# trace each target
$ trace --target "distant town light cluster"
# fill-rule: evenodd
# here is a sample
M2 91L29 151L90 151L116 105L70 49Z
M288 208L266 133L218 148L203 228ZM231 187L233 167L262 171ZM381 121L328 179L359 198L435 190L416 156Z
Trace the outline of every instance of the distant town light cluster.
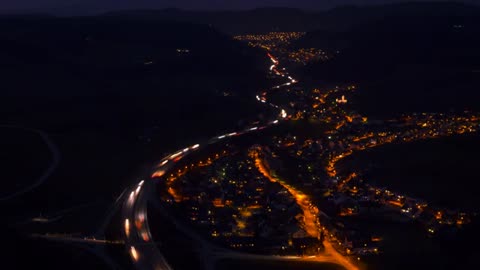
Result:
M271 32L266 34L250 34L244 35L234 36L234 39L249 42L249 46L261 47L269 50L276 47L289 45L293 41L298 39L305 35L305 32Z
M331 56L326 52L323 50L315 48L300 48L300 49L288 53L288 59L293 62L300 63L304 65L308 64L310 62L319 60L324 61L328 60Z
M190 49L182 48L177 48L176 51L178 54L186 54L190 53Z
M297 40L306 34L303 32L271 32L266 34L252 34L236 36L233 38L240 41L248 42L248 46L263 48L276 54L280 58L289 62L306 65L309 62L318 60L325 61L331 58L333 55L319 48L301 48L293 50L290 47L293 41Z

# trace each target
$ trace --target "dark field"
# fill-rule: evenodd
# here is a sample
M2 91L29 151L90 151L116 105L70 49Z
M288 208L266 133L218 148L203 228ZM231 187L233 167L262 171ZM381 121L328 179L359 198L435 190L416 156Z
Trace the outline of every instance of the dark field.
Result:
M10 194L21 190L34 183L36 179L40 177L52 161L52 155L46 144L37 133L16 128L0 127L0 160L2 160L2 169L0 172L0 178L3 179L0 193L0 197L6 196Z
M365 170L365 179L370 183L425 200L431 204L452 209L460 209L472 212L478 212L480 205L476 192L476 183L480 177L478 170L479 160L477 156L480 146L479 134L474 134L405 144L390 145L357 153L340 162L339 167L341 172L346 172L352 170ZM350 224L354 224L364 231L371 231L385 236L381 256L366 258L369 269L458 269L477 268L479 264L475 257L478 250L475 244L480 238L478 231L478 220L474 219L472 224L454 233L432 238L427 237L422 227L414 223L401 223L390 221L386 218L373 217L366 219L351 218Z
M216 269L219 270L231 269L232 270L249 269L253 270L268 269L272 269L285 270L289 269L308 270L312 269L323 270L344 270L344 268L330 263L306 262L291 261L291 262L286 261L282 261L252 260L248 261L242 260L243 261L237 260L225 259L218 262Z
M386 187L402 193L424 199L434 204L454 209L458 208L478 212L480 208L480 201L477 195L477 183L480 179L480 174L478 167L480 160L478 154L480 150L480 135L461 136L404 144L390 145L355 154L342 161L339 166L342 170L359 169L366 169L365 178L373 184Z

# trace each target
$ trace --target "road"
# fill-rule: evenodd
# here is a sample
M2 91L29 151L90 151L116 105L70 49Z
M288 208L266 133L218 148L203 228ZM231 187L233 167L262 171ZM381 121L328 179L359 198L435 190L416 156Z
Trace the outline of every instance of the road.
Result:
M28 192L34 189L39 186L48 179L58 166L61 158L60 156L60 152L56 145L44 131L32 128L22 127L10 125L0 125L0 128L10 128L17 129L38 134L45 143L50 151L52 156L52 161L48 168L43 172L41 176L34 180L32 184L22 189L3 197L0 197L0 201L4 201L12 199Z
M264 177L268 179L272 182L276 182L283 186L295 199L297 203L302 210L303 214L303 228L309 236L315 238L320 239L320 231L317 225L318 221L317 216L319 212L317 208L313 205L307 196L290 185L281 179L277 177L272 175L265 165L264 159L260 157L261 148L254 151L255 165L258 170Z
M147 214L147 202L150 196L152 190L154 190L153 182L146 183L143 180L126 192L128 195L124 201L122 209L122 217L125 236L125 245L132 259L134 266L138 269L145 269L168 270L172 269L157 247L157 243L153 241L148 223Z
M295 199L297 203L302 210L303 214L303 228L310 237L318 238L322 229L317 217L320 213L319 209L313 204L308 196L294 187L277 177L272 175L265 163L264 159L260 157L260 153L261 149L256 149L254 154L255 156L255 165L262 175L271 181L281 184ZM321 262L327 262L339 264L348 270L356 270L360 269L347 258L338 252L329 241L323 241L324 249L321 253L310 258L313 260Z

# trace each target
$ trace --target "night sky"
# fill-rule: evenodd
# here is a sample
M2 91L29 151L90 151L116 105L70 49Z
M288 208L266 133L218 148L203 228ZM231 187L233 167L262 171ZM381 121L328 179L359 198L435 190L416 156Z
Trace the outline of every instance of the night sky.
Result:
M205 9L209 10L222 9L248 9L257 7L274 6L292 7L308 9L326 9L343 5L362 5L381 4L397 2L412 2L412 0L0 0L0 11L4 12L11 11L38 11L69 10L80 12L84 10L101 12L109 10L122 9L159 8L175 7L186 9ZM475 3L480 2L480 0L466 0L462 1L454 0L450 2L464 2ZM424 2L429 0L420 0Z

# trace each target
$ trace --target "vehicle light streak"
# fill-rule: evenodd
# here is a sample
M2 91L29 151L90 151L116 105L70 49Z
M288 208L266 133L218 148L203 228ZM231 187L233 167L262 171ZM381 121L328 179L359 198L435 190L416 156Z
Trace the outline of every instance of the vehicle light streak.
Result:
M201 145L198 144L196 144L192 146L191 149L196 149Z
M129 219L125 219L125 223L124 225L125 229L125 233L128 238L130 234L130 226Z
M129 198L128 199L128 205L132 205L135 195L135 193L133 190L130 194Z
M141 234L142 239L146 242L147 242L151 239L150 238L147 232L146 231L142 231Z
M165 171L163 170L158 170L154 172L151 176L152 178L156 177L160 177L164 175L165 173Z
M182 154L182 151L175 153L170 156L170 159L173 159L177 157Z
M131 256L135 262L138 261L139 257L139 255L137 251L134 246L131 246L130 251Z

